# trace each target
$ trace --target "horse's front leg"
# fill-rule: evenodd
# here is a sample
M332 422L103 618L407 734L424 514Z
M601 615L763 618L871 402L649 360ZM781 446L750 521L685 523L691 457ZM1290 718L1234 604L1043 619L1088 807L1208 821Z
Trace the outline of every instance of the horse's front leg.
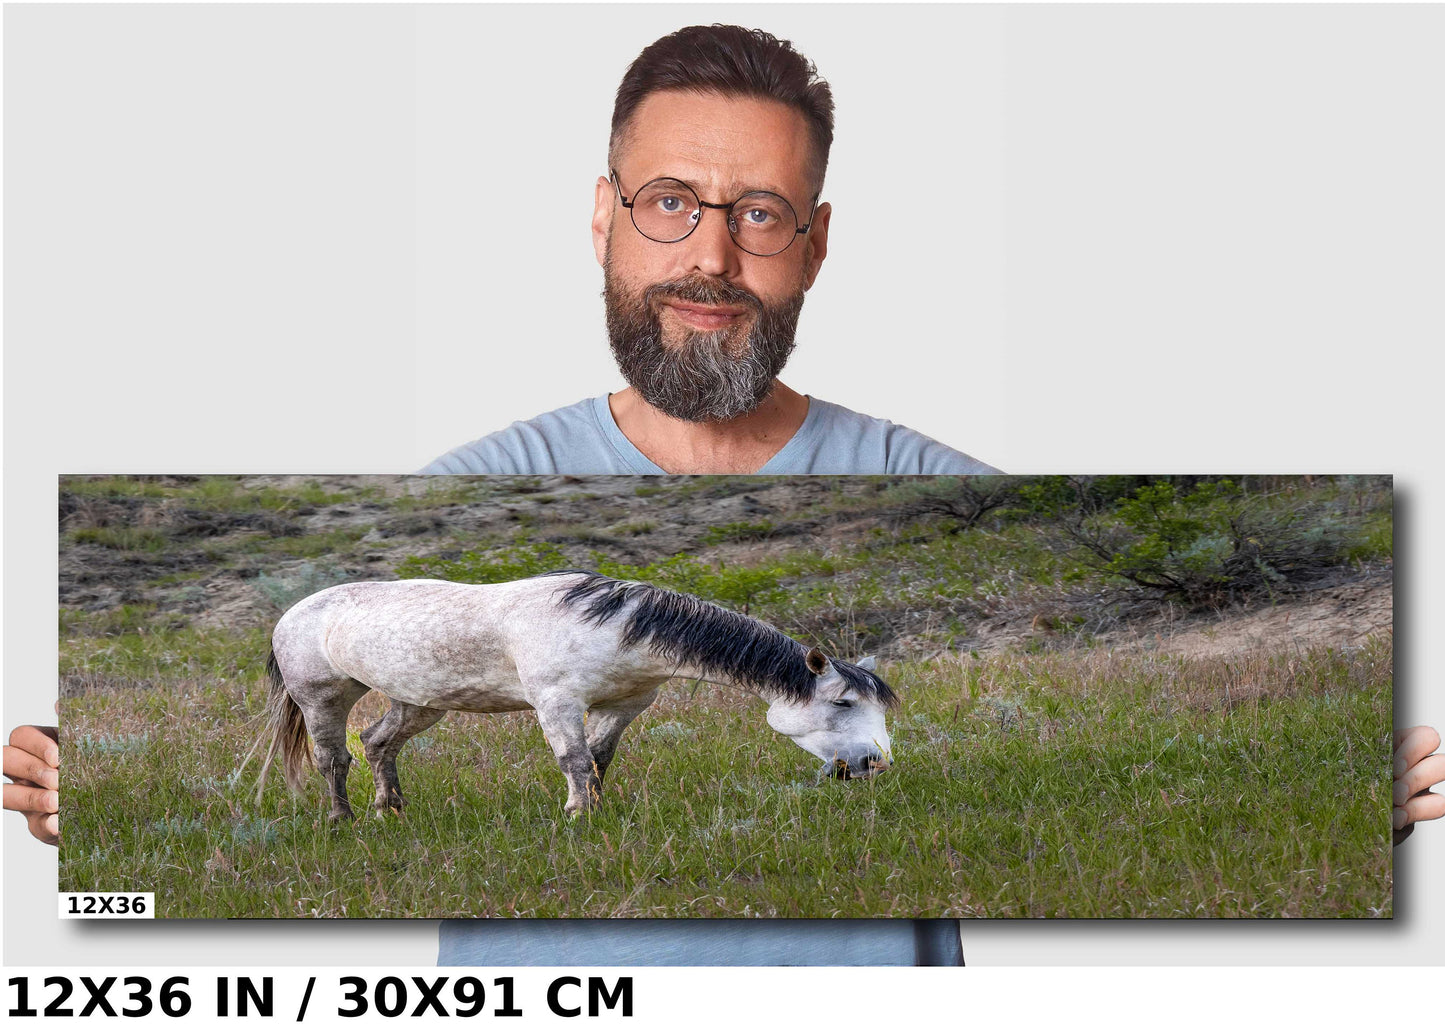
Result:
M587 714L585 724L586 740L595 762L600 780L605 774L614 756L620 737L628 725L653 702L657 694L656 689L638 697L611 704L594 706Z
M564 810L573 817L594 809L600 804L601 775L587 742L584 727L584 708L574 698L555 698L539 702L535 706L541 728L568 783L568 799Z

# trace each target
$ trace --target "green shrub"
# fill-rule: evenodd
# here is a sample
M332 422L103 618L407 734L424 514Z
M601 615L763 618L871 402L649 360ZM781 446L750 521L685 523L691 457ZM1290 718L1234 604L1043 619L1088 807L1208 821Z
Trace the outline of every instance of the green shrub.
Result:
M305 562L293 571L275 574L259 573L251 586L280 611L288 609L303 598L331 586L346 582L349 578L343 569L317 562Z
M410 556L397 566L397 575L402 578L434 578L463 583L494 583L524 578L555 570L568 568L568 560L560 546L549 542L534 542L497 550L468 552L456 558L437 556Z
M701 543L707 546L711 546L729 542L766 538L773 533L774 527L770 520L762 520L755 523L745 522L735 522L709 527L701 537Z
M1360 526L1347 546L1344 554L1348 559L1368 562L1383 562L1393 559L1393 521L1390 512L1379 514L1372 514Z
M650 533L657 529L658 523L652 520L639 520L635 521L624 521L614 524L608 529L615 533L632 536Z
M348 527L334 530L268 540L255 546L254 551L270 552L300 558L314 558L328 554L349 552L370 530L366 527ZM251 549L243 547L243 551Z
M171 630L185 625L188 617L174 612L158 612L154 604L122 604L106 609L90 612L78 609L60 607L59 612L60 637L112 637L130 633L135 634Z
M1082 557L1107 574L1176 600L1215 605L1231 594L1266 590L1307 582L1347 560L1353 533L1330 508L1317 502L1268 496L1247 499L1231 480L1204 481L1185 493L1168 480L1138 486L1132 496L1118 500L1112 516L1070 526L1069 531Z
M159 552L165 548L167 543L164 533L156 528L128 526L79 527L69 535L75 543L92 544L123 551Z
M779 567L771 566L751 568L743 567L712 566L687 553L680 553L664 560L640 566L614 561L599 553L593 553L597 570L607 576L637 580L690 594L747 612L756 604L761 604L781 597L785 592L780 582L785 572Z
M479 502L493 497L497 489L488 479L476 480L464 479L460 482L448 481L444 482L430 481L426 491L418 495L406 494L399 496L390 502L392 510L398 513L408 513Z
M125 477L109 476L83 477L61 476L59 489L62 494L67 493L80 497L107 498L133 497L148 498L164 498L173 490L161 484L157 478L146 476Z

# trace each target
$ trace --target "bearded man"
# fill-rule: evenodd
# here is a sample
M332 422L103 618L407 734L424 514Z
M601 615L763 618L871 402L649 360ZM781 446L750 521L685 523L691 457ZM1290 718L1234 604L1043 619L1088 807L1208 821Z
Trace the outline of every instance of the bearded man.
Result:
M610 174L596 181L592 233L596 257L604 270L606 321L612 350L629 388L549 412L454 449L424 468L427 473L606 473L935 474L995 472L991 467L916 432L795 391L777 379L791 353L802 304L827 255L831 206L820 199L833 132L833 102L829 86L791 45L764 32L720 25L685 28L646 47L624 76L615 102L608 157Z
M608 154L610 174L597 180L591 236L602 268L610 347L630 387L544 414L452 450L425 468L425 473L614 473L929 474L997 472L983 463L901 426L796 392L777 379L792 351L799 313L827 254L830 205L819 202L833 130L832 92L806 57L766 32L718 25L684 28L647 46L627 71L616 95ZM442 922L439 964L963 964L955 921L457 921Z

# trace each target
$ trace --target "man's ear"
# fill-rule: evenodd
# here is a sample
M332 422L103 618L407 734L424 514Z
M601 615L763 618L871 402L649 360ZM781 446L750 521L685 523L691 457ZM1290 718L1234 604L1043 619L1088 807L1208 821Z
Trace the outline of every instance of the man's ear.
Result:
M597 261L600 266L605 264L608 241L616 197L614 186L608 178L600 177L595 185L594 208L591 226L594 249Z
M804 283L805 290L811 288L827 255L828 243L828 233L831 215L831 204L823 203L816 208L808 232L805 237L806 247Z

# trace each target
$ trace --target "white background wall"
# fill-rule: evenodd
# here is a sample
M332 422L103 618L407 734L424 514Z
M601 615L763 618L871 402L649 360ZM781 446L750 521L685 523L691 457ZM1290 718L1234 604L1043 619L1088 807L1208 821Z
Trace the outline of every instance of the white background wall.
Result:
M830 257L804 311L790 385L907 424L1012 472L1395 472L1398 491L1398 720L1445 723L1441 662L1425 625L1438 621L1445 556L1431 535L1445 523L1436 374L1442 323L1445 11L1438 7L631 7L257 7L7 7L5 17L5 726L50 719L55 690L55 474L62 472L409 472L451 445L621 383L607 353L587 224L617 79L642 45L683 24L721 20L758 25L796 42L834 85L839 123L825 197L834 204ZM1422 828L1398 857L1395 923L967 923L969 963L1439 963L1445 946L1445 886L1422 870L1445 850L1442 825ZM428 963L436 929L429 923L159 923L103 929L53 921L54 856L4 816L7 963Z

